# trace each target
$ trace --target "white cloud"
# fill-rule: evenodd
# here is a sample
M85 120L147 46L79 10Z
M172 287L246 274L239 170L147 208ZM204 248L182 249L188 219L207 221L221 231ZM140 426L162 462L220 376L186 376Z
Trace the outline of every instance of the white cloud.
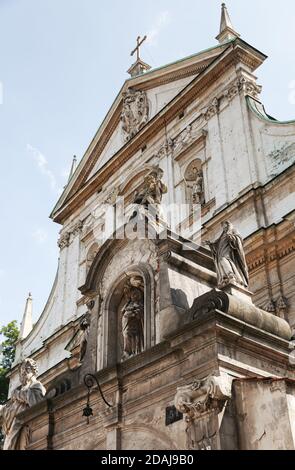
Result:
M56 178L54 174L48 167L48 162L46 158L40 151L29 144L27 144L27 150L30 152L34 159L42 175L43 175L48 179L51 189L56 192L60 194L61 190L57 185L57 181Z
M46 241L48 237L47 233L44 229L40 228L37 228L32 234L33 239L39 244L44 244Z
M156 46L158 42L158 37L162 30L170 23L171 19L170 13L166 10L159 13L155 20L153 27L151 29L147 34L147 38L146 43L151 46Z

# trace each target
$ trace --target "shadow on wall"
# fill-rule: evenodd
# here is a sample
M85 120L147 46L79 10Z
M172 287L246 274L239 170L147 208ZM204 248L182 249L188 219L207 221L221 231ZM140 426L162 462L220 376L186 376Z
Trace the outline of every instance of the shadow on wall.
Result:
M173 289L172 287L171 292L171 296L173 305L182 309L187 310L190 308L188 302L186 293L183 290L179 289Z

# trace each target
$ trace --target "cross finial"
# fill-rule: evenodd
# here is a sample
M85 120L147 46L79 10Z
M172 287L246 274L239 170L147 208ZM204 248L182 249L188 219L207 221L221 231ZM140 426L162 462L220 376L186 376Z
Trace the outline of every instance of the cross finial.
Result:
M131 52L131 56L133 56L136 51L137 55L137 61L140 60L140 47L147 38L146 34L141 40L141 38L139 35L137 38L137 45L135 49Z

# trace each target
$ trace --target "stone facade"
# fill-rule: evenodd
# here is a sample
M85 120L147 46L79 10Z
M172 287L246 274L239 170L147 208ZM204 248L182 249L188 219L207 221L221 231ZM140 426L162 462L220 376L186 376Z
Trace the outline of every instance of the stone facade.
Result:
M240 39L230 26L226 26L220 37L230 36L217 46L172 64L134 76L126 81L51 215L52 219L62 226L59 240L60 254L57 277L44 310L31 332L18 343L15 364L10 376L11 391L18 385L18 369L22 358L31 357L37 362L41 380L47 390L47 399L18 416L31 429L29 449L266 449L294 449L294 386L295 372L290 341L295 327L295 194L295 121L282 123L269 117L259 99L260 88L254 73L267 57ZM201 223L195 231L190 209L181 216L188 235L181 239L176 236L179 220L169 228L166 239L110 238L114 228L105 212L119 199L131 204L141 192L146 178L157 167L168 192L161 194L161 205L193 204L195 183L198 189ZM243 239L250 280L249 291L233 287L225 292L217 289L217 278L210 250L203 245L203 240L215 240L220 234L220 225L228 220L237 227ZM124 286L134 276L143 282L143 350L122 361L121 317L124 305ZM88 373L95 374L111 407L107 407L96 390L91 391L90 399L93 416L88 421L81 415L87 400L87 390L82 379ZM117 226L126 230L132 211L125 220L117 216ZM132 96L132 117L128 113L128 96ZM87 313L87 327L81 334L81 324ZM278 433L272 430L279 414ZM263 396L268 402L263 409Z

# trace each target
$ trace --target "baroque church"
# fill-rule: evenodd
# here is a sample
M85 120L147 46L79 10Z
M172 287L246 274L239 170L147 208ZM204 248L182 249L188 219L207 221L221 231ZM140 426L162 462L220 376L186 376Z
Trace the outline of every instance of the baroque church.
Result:
M267 56L242 39L232 24L227 8L223 3L217 43L210 48L156 69L152 68L141 59L139 49L143 39L138 38L135 62L128 71L129 75L79 164L73 165L69 181L51 214L52 220L60 226L58 271L48 300L38 321L32 326L32 297L27 298L14 365L10 374L10 401L0 409L0 417L6 436L6 449L156 450L211 449L238 450L295 449L295 344L293 340L295 325L295 121L281 122L268 115L260 99L261 88L255 73ZM169 222L164 207L175 208ZM127 209L122 216L121 205Z

